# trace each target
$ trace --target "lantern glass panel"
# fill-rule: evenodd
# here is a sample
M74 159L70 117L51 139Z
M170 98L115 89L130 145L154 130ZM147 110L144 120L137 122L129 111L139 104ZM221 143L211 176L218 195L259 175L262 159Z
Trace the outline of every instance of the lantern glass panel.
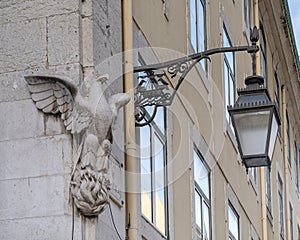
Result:
M246 112L233 115L237 133L238 134L242 155L246 156L249 155L266 154L266 145L268 134L268 129L270 114L270 110L265 111L253 112Z
M270 159L272 159L274 148L276 140L276 138L278 130L278 124L275 116L273 113L272 121L270 137L269 147L269 151L268 154Z

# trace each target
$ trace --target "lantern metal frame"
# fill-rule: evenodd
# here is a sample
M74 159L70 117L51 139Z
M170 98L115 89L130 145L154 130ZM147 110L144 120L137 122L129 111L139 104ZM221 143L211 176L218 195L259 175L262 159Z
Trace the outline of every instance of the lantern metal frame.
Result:
M267 88L262 86L263 82L263 78L260 76L256 76L254 75L245 79L246 84L247 84L246 88L242 88L237 91L239 96L235 104L227 107L232 120L232 124L234 129L238 147L239 152L241 156L243 163L247 169L251 167L262 167L266 166L270 168L272 159L270 157L272 157L273 151L269 157L270 139L272 128L272 122L274 116L277 123L277 133L281 122L279 111L277 105L273 102L272 102ZM267 137L266 139L264 153L256 154L244 154L241 144L240 138L240 134L237 130L237 126L235 120L234 115L239 114L261 112L263 111L269 111L269 115L267 133Z

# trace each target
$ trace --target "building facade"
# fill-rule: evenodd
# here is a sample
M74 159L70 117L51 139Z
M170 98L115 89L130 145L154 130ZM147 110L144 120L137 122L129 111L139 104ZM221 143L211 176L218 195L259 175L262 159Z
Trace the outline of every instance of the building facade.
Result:
M299 86L300 66L286 0L222 0L218 1L204 0L115 0L111 1L97 0L51 2L42 0L26 1L9 1L0 3L1 54L0 59L0 105L1 111L0 152L3 165L0 171L0 239L126 239L133 240L172 239L179 240L184 239L287 240L300 239L300 213L299 172L300 140L299 123L300 95ZM109 78L103 85L103 94L108 97L117 92L128 92L132 99L117 118L113 133L113 146L109 164L112 177L109 207L97 217L85 217L74 206L69 188L74 164L73 156L74 146L72 136L65 128L59 116L47 115L37 110L32 101L24 76L31 74L65 76L78 85L97 74L108 74ZM214 48L251 45L250 32L255 25L259 28L259 51L257 55L257 72L264 77L266 86L280 113L281 125L276 140L271 168L251 168L247 172L242 163L227 106L233 104L237 98L237 89L244 86L244 78L252 74L251 56L246 52L215 54L195 65L182 84L169 107L159 107L151 124L135 128L134 87L144 79L144 75L133 73L133 67L158 63ZM177 77L168 77L168 85L176 85ZM147 110L146 119L154 111L150 106Z

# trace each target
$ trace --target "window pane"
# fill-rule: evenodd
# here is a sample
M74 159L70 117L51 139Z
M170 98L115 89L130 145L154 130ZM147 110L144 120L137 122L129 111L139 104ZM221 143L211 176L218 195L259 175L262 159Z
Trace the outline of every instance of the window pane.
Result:
M224 87L225 103L225 107L226 109L229 104L229 79L228 68L226 63L224 60L223 70L224 68ZM225 111L226 114L226 118L229 122L230 116L228 111L227 111Z
M239 239L239 223L238 216L235 211L235 209L234 211L229 203L228 208L228 214L229 228L229 232L235 239Z
M283 207L283 183L279 175L278 176L278 191L279 207L279 211L280 217L279 215L280 231L280 235L283 236L284 234L284 224Z
M271 179L270 179L271 177L269 168L266 168L265 172L266 178L266 202L267 208L271 214L272 205L271 204Z
M291 204L291 202L289 208L290 206L290 236L291 240L293 240L293 208Z
M203 203L203 236L205 240L208 239L210 239L210 223L209 208L206 203Z
M190 0L190 28L191 42L193 47L196 52L197 50L197 33L196 16L196 0Z
M194 150L194 178L197 184L198 184L200 188L207 198L208 200L210 196L209 191L209 175L207 170L205 166L197 153Z
M156 217L155 222L158 229L163 233L167 232L166 231L165 224L165 193L164 189L162 189L155 192L156 210L155 215Z
M224 72L224 87L225 107L225 113L227 121L229 122L231 127L232 127L230 119L230 116L227 110L227 106L229 105L233 105L234 104L235 96L235 83L234 62L234 56L232 52L228 52L224 54L224 66L223 64ZM231 47L231 45L225 26L223 26L223 46L226 47Z
M152 220L152 206L151 201L152 203L151 196L151 173L150 144L150 127L146 126L139 129L140 131L140 162L141 170L140 168L141 174L141 201L142 213L150 220Z
M196 190L195 192L195 218L197 226L201 229L200 230L201 232L202 230L201 224L202 220L201 203L201 198L198 192Z
M154 177L155 185L155 203L156 207L155 212L155 222L158 229L164 233L165 233L165 179L164 158L164 146L163 144L155 134L154 137L154 155L155 163L154 161L155 167L154 171L155 179Z
M234 105L234 99L235 101L234 94L235 93L234 86L234 81L233 76L230 76L229 87L229 93L230 97L229 102L230 105Z
M197 0L197 12L198 16L197 20L198 32L198 52L206 50L205 49L205 26L204 11L204 7L201 2L200 0Z
M163 134L165 134L165 119L164 115L165 117L164 111L165 113L165 108L163 107L159 107L158 106L156 115L154 119L155 123L158 127L162 133Z

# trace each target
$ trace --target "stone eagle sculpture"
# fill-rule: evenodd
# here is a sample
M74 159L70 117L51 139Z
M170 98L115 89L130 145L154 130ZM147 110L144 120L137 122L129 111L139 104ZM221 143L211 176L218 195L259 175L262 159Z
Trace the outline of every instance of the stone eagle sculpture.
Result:
M112 128L119 109L125 105L130 101L129 95L125 93L118 93L106 99L102 85L107 79L106 77L90 78L86 80L78 87L73 84L70 80L52 76L39 76L34 75L25 77L31 97L37 108L46 114L59 114L67 130L72 134L73 140L73 160L74 168L71 175L71 179L70 190L76 206L83 215L88 216L96 216L102 212L108 204L110 183L109 164L108 160L111 152L112 136Z

